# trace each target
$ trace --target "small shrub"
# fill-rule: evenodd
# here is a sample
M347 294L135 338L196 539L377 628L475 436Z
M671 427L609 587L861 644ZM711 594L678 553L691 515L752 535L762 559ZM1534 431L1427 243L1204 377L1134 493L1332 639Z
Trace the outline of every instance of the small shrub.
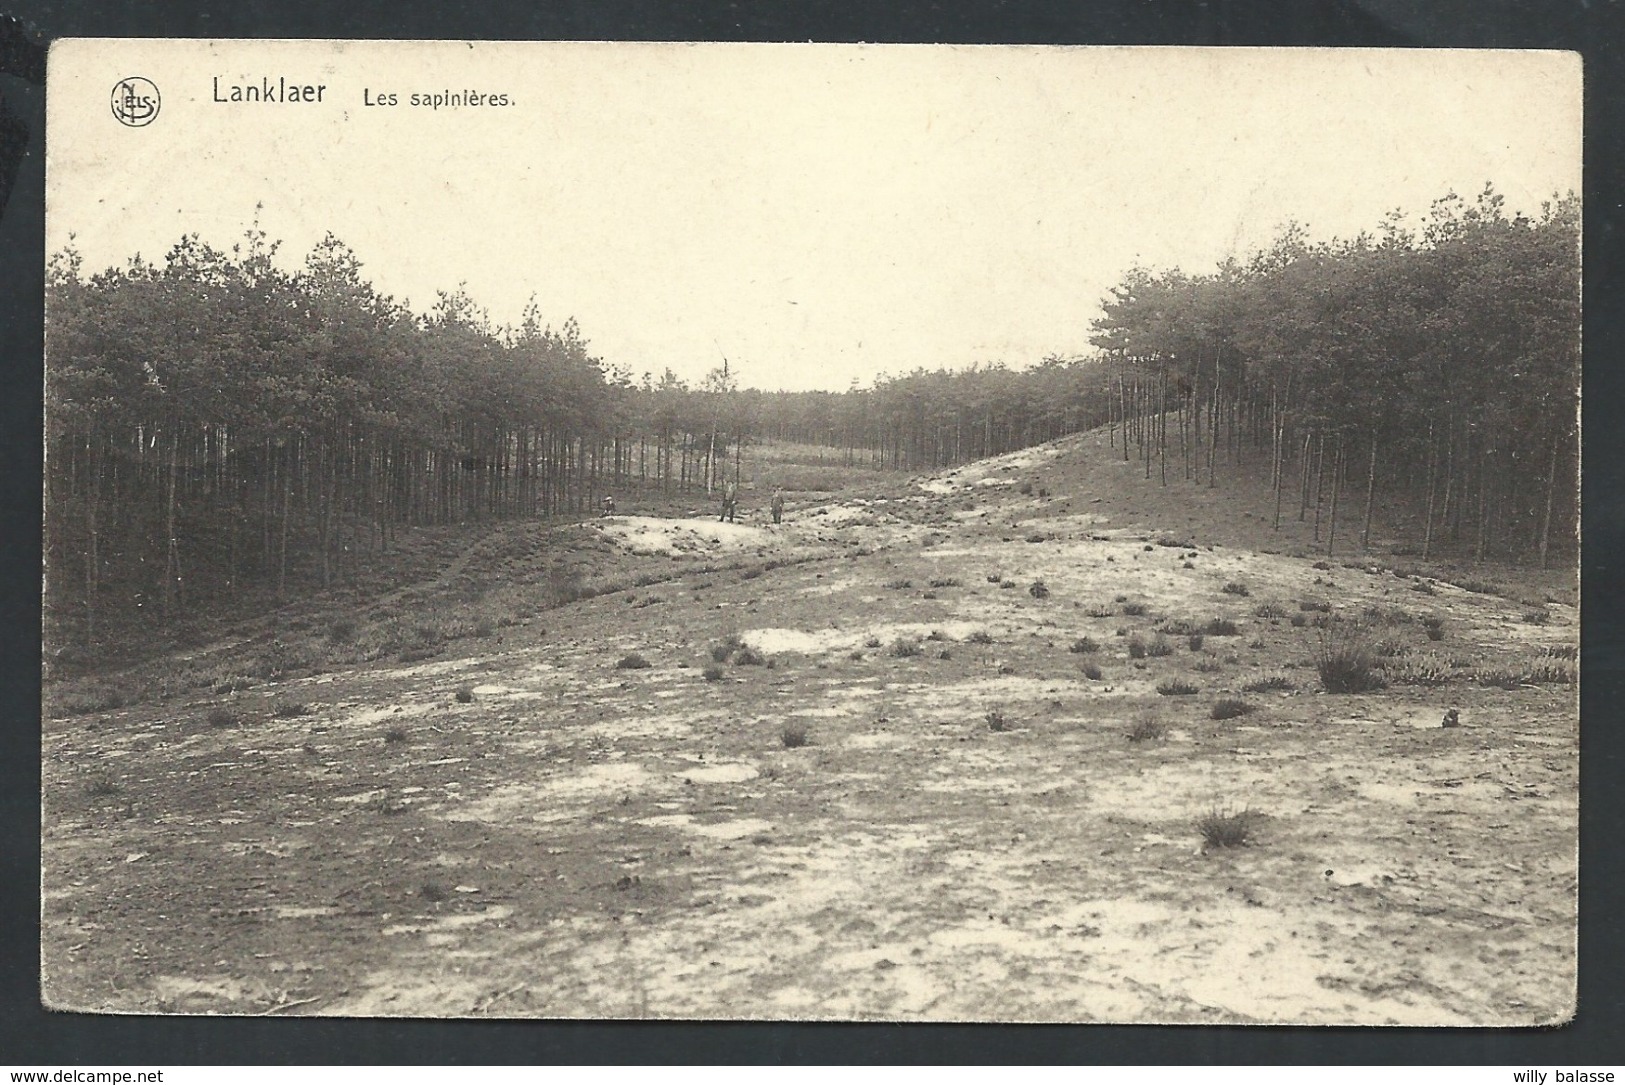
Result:
M1316 666L1323 687L1328 693L1339 694L1361 693L1383 688L1386 684L1377 669L1374 645L1364 629L1351 623L1333 623L1320 633L1317 647Z
M1147 654L1147 646L1142 638L1137 635L1129 640L1127 647L1129 657L1136 660L1145 658Z
M437 882L425 882L420 888L419 896L428 903L441 903L447 900L450 895L444 886Z
M1030 482L1022 482L1019 487L1019 493L1023 495L1031 495L1033 491L1033 484Z
M737 635L730 635L721 642L711 647L710 654L713 661L719 663L728 662L732 655L742 647L743 643Z
M1312 568L1323 571L1332 569L1331 563L1323 560L1313 562Z
M241 721L238 713L230 709L224 708L215 708L208 713L206 721L209 727L219 729L237 726Z
M765 657L746 645L739 649L733 657L733 661L736 665L745 666L763 665L766 661Z
M1165 696L1184 696L1193 695L1199 692L1199 687L1180 679L1172 679L1159 684L1156 688L1158 694Z
M476 624L472 632L473 637L484 639L495 635L496 629L495 625L489 620L482 620Z
M1523 614L1522 619L1525 623L1540 626L1547 625L1550 619L1550 613L1543 609L1527 611Z
M651 662L637 652L632 652L620 658L615 665L615 669L647 669L653 666Z
M1099 681L1102 677L1102 671L1098 666L1092 663L1085 663L1082 668L1085 677L1092 681Z
M455 698L458 703L467 704L473 702L475 696L472 687L466 686L461 686L455 692Z
M990 710L984 717L986 724L991 731L998 732L1004 732L1009 730L1010 724L1005 714L998 710Z
M1013 675L1017 673L1016 668L1011 664L1005 663L998 667L997 673L1001 675Z
M103 772L93 776L85 783L85 792L88 797L99 798L115 796L122 792L122 787L110 774Z
M919 641L907 638L901 638L893 642L889 653L896 658L910 658L917 657L923 654L923 649Z
M1444 618L1437 616L1427 616L1422 619L1423 630L1430 641L1439 641L1445 638Z
M1084 612L1087 616L1095 618L1107 618L1115 615L1115 610L1108 606L1094 605L1085 609Z
M1140 603L1127 603L1122 606L1122 613L1126 616L1142 616L1146 614L1148 609L1146 604Z
M1190 621L1182 619L1171 619L1164 621L1161 625L1161 630L1171 636L1188 636L1203 633L1203 627Z
M1192 669L1198 673L1208 674L1217 673L1222 670L1222 666L1218 660L1207 658L1201 658L1192 665Z
M1138 717L1126 733L1127 740L1132 743L1137 743L1160 740L1167 734L1168 728L1164 722L1150 715Z
M1196 821L1195 826L1206 846L1213 848L1227 848L1244 846L1250 842L1255 832L1258 815L1244 807L1241 811L1229 812L1218 809L1211 810Z
M967 639L970 643L980 645L990 645L994 643L993 637L985 631L978 630L971 633Z
M1040 487L1037 492L1040 498L1047 498L1049 495L1048 488Z
M328 628L327 637L329 642L338 645L347 644L355 638L358 628L357 622L350 618L340 618L333 621Z
M1033 533L1026 536L1027 543L1043 543L1049 537L1042 533Z
M1259 693L1277 691L1292 691L1296 687L1287 677L1275 675L1258 679L1243 685L1242 690L1249 693Z
M937 658L940 660L949 660L953 657L951 651L945 648L941 650L937 653Z
M1332 609L1330 602L1311 600L1304 600L1299 602L1299 609L1303 612L1314 612L1329 613Z
M1266 603L1258 606L1254 612L1255 616L1262 619L1278 619L1287 616L1287 611L1275 604Z
M1069 650L1072 654L1094 654L1100 650L1100 645L1090 637L1085 636L1076 640L1070 645Z
M706 681L714 682L722 679L725 672L721 666L713 664L704 668L702 675Z
M409 736L407 731L404 726L397 725L389 728L386 732L384 738L385 743L391 745L397 745L406 744L409 740Z
M986 576L987 583L998 584L1003 580L1002 574L996 573Z
M930 580L929 587L936 589L960 587L960 582L957 578L937 578Z
M1149 657L1158 658L1169 656L1173 654L1174 650L1173 646L1169 639L1159 632L1146 647L1146 653Z
M1213 704L1210 711L1210 718L1217 721L1227 720L1241 717L1256 711L1256 706L1242 700L1231 698L1222 698Z
M1228 582L1222 586L1221 592L1227 594L1244 597L1249 596L1250 592L1246 586L1238 582Z
M1205 625L1203 632L1210 636L1239 636L1239 628L1233 620L1226 618L1216 618L1211 620Z
M273 710L273 715L277 718L295 718L313 714L314 710L310 705L299 701L285 701L277 704Z
M1544 654L1557 659L1576 660L1578 656L1578 649L1576 645L1552 645L1544 649Z
M1043 580L1035 580L1028 590L1031 596L1036 599L1043 599L1049 596L1050 592Z
M927 635L925 639L928 641L937 642L947 641L949 639L945 633L941 630L933 629Z
M1466 579L1451 582L1466 591L1477 594L1496 595L1503 595L1504 589L1500 586L1492 583Z
M1003 590L1017 589L1018 585L1016 581L1009 579L1005 579L998 584L999 588Z
M1291 626L1295 628L1303 628L1308 624L1306 616L1300 613L1292 615L1290 621Z
M877 636L871 636L865 640L864 647L871 649L877 649L882 647L882 640Z
M1188 647L1193 652L1200 651L1205 643L1203 634L1197 633L1189 635L1188 640Z
M784 725L780 736L782 745L788 749L800 748L810 744L810 740L807 726L799 722L791 722Z
M912 587L912 582L908 579L900 578L887 582L884 586L889 589L896 590L906 590Z

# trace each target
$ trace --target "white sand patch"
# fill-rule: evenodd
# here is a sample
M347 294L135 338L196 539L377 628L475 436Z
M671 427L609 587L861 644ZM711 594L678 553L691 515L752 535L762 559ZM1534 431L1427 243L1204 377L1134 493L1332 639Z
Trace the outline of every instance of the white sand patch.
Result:
M667 814L635 819L634 824L651 827L682 829L711 839L734 840L768 831L774 828L770 822L760 819L738 819L706 824L699 823L691 814Z
M783 653L812 654L849 650L862 646L870 639L879 639L886 648L896 640L908 638L923 639L935 631L954 641L962 640L985 625L961 620L937 623L883 623L857 629L834 629L807 631L783 628L768 628L748 630L739 635L754 650L770 655Z
M570 820L582 815L581 806L613 795L634 792L645 795L665 795L675 787L665 775L652 774L640 762L619 760L613 762L584 766L574 771L565 766L558 775L546 779L496 788L483 797L440 815L447 820L492 822L525 821L546 822Z
M655 815L638 819L634 819L633 824L649 827L686 827L694 821L693 814L673 814Z
M735 840L769 831L773 828L772 823L759 819L740 819L704 825L692 824L686 827L692 832L712 839Z
M679 771L673 775L698 783L736 783L756 778L759 774L755 767L741 763L723 763Z
M480 664L483 660L472 658L462 658L421 664L376 672L378 677L394 679L426 677L447 674L466 669Z
M437 706L430 703L412 705L404 705L394 704L360 710L334 721L337 725L347 727L365 727L388 720L402 720L425 715Z
M597 522L596 529L604 538L635 554L671 554L746 548L759 545L772 537L772 532L747 524L725 522L703 518L669 519L635 516L617 516Z

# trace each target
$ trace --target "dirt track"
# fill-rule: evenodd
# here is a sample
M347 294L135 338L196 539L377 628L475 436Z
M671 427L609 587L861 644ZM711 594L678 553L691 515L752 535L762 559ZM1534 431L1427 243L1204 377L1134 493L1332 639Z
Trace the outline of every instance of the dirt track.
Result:
M1524 603L1335 561L1216 546L1089 436L878 494L795 501L786 525L624 517L580 528L630 561L672 561L676 578L540 612L428 662L359 665L240 692L45 722L45 993L54 1006L94 1011L405 1015L1477 1024L1546 1024L1572 1013L1576 892L1577 721L1572 686L1480 686L1470 674L1530 668L1578 640L1573 607ZM1376 625L1394 661L1436 660L1444 682L1339 697L1316 692L1314 628L1292 623L1317 601ZM1258 814L1250 847L1205 849L1193 822L1207 811L1245 808ZM1178 621L1234 620L1237 635L1165 636L1171 654L1131 659L1128 645ZM789 561L788 565L685 574L679 557ZM1234 720L1209 718L1220 694L1257 707ZM207 712L225 702L246 713L242 726L209 726ZM1130 743L1124 732L1146 718L1167 725L1162 737ZM1242 694L1242 686L1271 675L1293 689ZM1442 616L1448 635L1432 644L1417 619ZM1177 676L1199 692L1163 697L1156 688ZM277 718L271 708L292 697L311 714ZM743 648L718 664L708 652L731 638ZM1454 705L1463 726L1439 726ZM634 652L651 666L617 667Z

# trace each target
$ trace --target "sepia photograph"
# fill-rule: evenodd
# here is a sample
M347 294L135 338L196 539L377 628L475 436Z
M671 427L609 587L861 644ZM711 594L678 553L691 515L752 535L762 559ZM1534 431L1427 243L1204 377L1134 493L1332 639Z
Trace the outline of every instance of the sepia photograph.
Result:
M40 994L47 1008L80 1013L346 1017L1529 1027L1575 1017L1578 913L1581 59L1552 51L79 38L55 41L48 58Z

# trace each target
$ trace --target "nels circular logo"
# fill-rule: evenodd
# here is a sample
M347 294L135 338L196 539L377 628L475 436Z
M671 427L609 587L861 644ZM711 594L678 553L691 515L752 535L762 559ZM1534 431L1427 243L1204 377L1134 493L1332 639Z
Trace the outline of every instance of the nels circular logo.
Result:
M138 76L132 76L119 80L112 90L111 105L113 116L122 124L133 127L141 127L150 124L158 114L161 102L158 88L151 80Z

